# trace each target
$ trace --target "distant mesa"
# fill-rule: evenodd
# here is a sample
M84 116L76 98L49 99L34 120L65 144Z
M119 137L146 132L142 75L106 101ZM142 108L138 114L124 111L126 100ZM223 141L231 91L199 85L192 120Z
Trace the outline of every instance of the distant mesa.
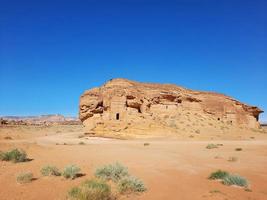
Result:
M2 116L0 120L1 124L6 125L39 125L48 124L46 125L53 124L79 124L81 123L79 119L74 117L66 117L62 115L58 114L52 115L53 114L49 115L31 116Z
M202 130L219 131L223 132L237 128L256 129L260 127L258 120L260 115L263 111L255 106L250 106L240 102L228 96L222 94L211 92L196 91L188 89L171 84L165 84L143 83L132 81L125 79L114 79L109 81L100 87L91 89L84 92L80 99L79 116L84 125L89 132L108 134L114 132L119 132L128 133L135 132L141 134L153 134L159 132L163 133L186 132L201 132Z

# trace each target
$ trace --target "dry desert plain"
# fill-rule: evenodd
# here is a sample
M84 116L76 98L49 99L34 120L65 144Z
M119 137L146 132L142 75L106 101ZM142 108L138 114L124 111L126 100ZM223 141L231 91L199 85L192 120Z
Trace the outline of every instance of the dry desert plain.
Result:
M92 178L97 167L117 161L128 167L129 172L143 180L147 188L146 192L140 194L118 195L117 199L165 200L267 200L267 134L266 130L246 132L238 132L224 135L211 133L204 133L192 135L179 135L179 137L162 137L125 140L96 137L90 137L84 134L82 125L27 126L10 126L6 125L0 127L0 151L5 151L14 148L20 148L25 150L31 160L27 162L16 163L0 161L0 200L22 200L20 199L35 200L66 199L68 191L74 186L78 185L85 180ZM41 175L40 169L47 164L52 164L61 169L70 164L76 164L84 175L73 180L68 180L61 177L45 177ZM249 189L235 186L227 186L218 181L208 179L209 175L219 169L246 177L249 182ZM35 177L32 182L24 184L17 184L16 179L17 173L31 171ZM217 148L207 150L206 145L211 144L222 144ZM234 161L229 161L230 157L235 157ZM237 152L236 148L243 148Z

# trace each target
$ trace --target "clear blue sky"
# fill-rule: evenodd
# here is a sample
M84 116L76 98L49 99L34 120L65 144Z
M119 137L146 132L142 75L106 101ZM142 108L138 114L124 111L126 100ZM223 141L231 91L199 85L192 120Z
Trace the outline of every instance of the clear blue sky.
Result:
M232 96L241 101L249 104L258 106L267 112L267 0L225 0L221 1L213 0L180 0L175 1L139 0L104 1L98 0L93 1L65 0L22 1L0 0L0 115L31 115L57 113L73 116L77 115L79 98L83 91L92 87L100 85L111 78L122 77L139 81L166 83L174 83L191 89L215 91ZM267 119L266 113L263 118Z

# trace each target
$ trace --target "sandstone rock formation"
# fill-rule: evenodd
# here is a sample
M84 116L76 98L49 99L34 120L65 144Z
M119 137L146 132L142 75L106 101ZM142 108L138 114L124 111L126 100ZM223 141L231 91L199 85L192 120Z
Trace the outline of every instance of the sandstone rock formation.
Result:
M109 81L101 87L88 90L80 97L80 104L79 117L89 132L96 133L106 133L119 132L128 133L137 132L144 135L148 133L154 134L159 132L163 133L182 132L194 132L198 133L203 129L213 131L215 130L223 132L236 127L247 128L259 128L259 121L258 123L259 114L263 111L256 107L247 105L225 95L211 92L194 91L185 88L170 84L163 84L141 83L124 79L114 79Z

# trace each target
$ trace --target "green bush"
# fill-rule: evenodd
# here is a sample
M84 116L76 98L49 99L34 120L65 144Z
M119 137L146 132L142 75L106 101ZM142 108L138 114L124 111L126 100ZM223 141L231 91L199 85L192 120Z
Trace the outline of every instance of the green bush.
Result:
M146 191L146 188L143 182L139 179L135 177L129 176L131 177L125 177L121 179L118 183L117 187L119 192L122 193L140 192L142 192Z
M248 181L246 180L247 179L238 175L229 175L223 178L223 184L228 185L234 185L246 187L248 186Z
M117 162L114 164L112 164L106 165L97 169L96 168L95 175L96 177L101 178L107 180L111 180L115 182L117 182L124 177L129 176L128 169L119 163Z
M88 180L82 183L80 186L72 188L68 193L68 195L71 199L80 200L107 200L111 199L111 189L109 185L102 180L96 179L91 179L93 180Z
M209 179L215 180L216 179L224 179L227 175L228 177L229 173L225 171L220 170L216 170L218 171L211 173L211 176L210 174Z
M24 150L14 149L11 150L6 152L1 152L0 155L0 160L5 161L12 161L16 163L19 162L23 162L27 161L27 155Z
M63 176L68 179L71 178L71 179L75 179L78 175L80 171L80 168L78 166L74 165L68 165L70 166L66 166L63 171Z
M33 174L30 172L22 172L24 173L20 173L17 177L16 179L18 183L22 184L24 183L28 183L32 181L33 179Z
M208 178L213 180L217 179L221 180L223 184L228 185L235 185L239 186L248 187L248 182L245 178L238 175L230 174L228 172L219 170L217 171L212 173Z
M46 165L48 166L44 166L41 170L41 174L44 176L60 176L61 174L58 168L54 166Z

